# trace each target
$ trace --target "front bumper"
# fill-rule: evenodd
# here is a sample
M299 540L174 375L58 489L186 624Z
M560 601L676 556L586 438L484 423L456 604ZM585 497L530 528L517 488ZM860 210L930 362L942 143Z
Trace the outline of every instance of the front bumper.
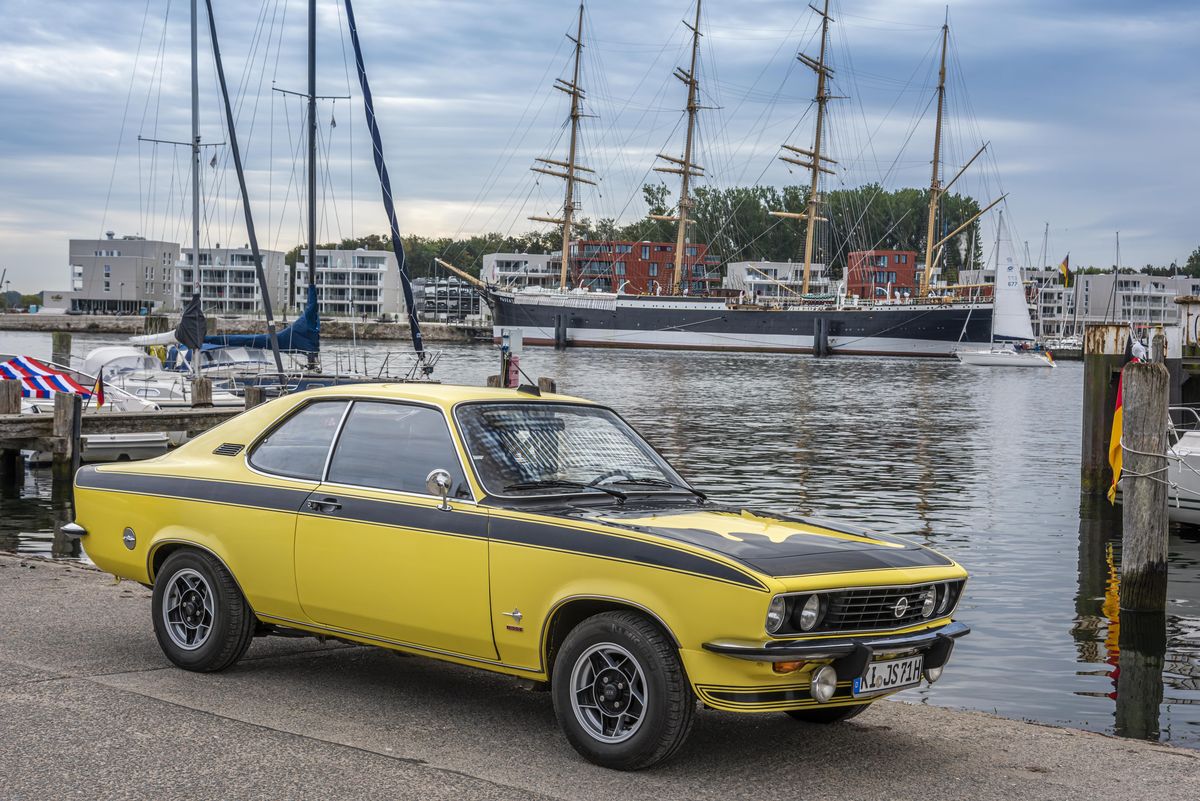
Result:
M919 651L924 654L924 667L929 668L941 667L947 662L956 640L970 633L970 628L961 622L954 621L939 627L907 634L853 637L819 640L785 640L771 641L721 640L704 643L703 648L710 652L745 660L764 662L822 661L831 660L841 681L860 675L876 653Z

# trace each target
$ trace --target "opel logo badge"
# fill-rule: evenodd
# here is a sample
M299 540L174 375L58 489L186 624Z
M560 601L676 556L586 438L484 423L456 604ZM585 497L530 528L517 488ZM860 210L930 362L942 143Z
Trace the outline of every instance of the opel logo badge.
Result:
M893 611L894 615L897 619L902 618L908 610L909 603L906 597L901 597L896 603Z

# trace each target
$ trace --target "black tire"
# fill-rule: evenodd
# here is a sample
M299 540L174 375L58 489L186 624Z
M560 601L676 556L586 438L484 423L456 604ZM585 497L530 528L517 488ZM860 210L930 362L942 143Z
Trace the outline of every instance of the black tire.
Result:
M153 589L152 616L157 641L167 658L180 668L200 672L220 671L236 663L248 649L256 629L256 617L230 574L216 558L203 551L184 549L171 554L158 572ZM183 588L194 583L191 594ZM164 615L164 606L169 605L170 615ZM184 642L191 636L191 643Z
M651 767L671 757L685 742L694 722L696 701L675 648L661 630L646 617L633 611L605 612L586 619L569 633L555 657L551 689L557 720L568 741L585 759L607 768L630 771ZM640 687L643 703L639 704L636 696L614 697L603 703L626 704L626 712L640 711L636 725L631 722L632 715L607 716L615 721L614 737L626 737L619 742L602 739L606 719L576 706L572 697L586 695L597 704L596 688L608 685L610 668L599 671L583 691L574 692L574 682L588 675L597 657L606 661L616 652L626 653L632 662L617 660L621 670L632 677L629 688ZM601 732L595 733L596 720L600 721Z
M848 706L830 707L821 707L786 711L787 715L800 722L819 724L832 724L848 720L857 716L867 709L870 704L861 704Z

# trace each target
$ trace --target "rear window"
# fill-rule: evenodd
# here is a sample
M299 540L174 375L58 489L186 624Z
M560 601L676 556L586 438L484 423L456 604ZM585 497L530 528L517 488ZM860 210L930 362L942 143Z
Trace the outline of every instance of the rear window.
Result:
M248 462L258 470L283 476L320 481L332 442L347 405L347 401L327 401L308 404L275 428L253 448Z

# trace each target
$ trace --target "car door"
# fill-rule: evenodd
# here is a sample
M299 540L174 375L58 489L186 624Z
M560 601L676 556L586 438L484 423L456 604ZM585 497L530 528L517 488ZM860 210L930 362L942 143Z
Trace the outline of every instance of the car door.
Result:
M301 606L312 621L327 627L459 654L492 659L497 657L489 617L487 513L475 504L443 412L431 406L390 401L356 400L346 415L323 479L298 516L295 555L297 587ZM446 503L426 490L427 475L438 468L450 472L453 486Z

